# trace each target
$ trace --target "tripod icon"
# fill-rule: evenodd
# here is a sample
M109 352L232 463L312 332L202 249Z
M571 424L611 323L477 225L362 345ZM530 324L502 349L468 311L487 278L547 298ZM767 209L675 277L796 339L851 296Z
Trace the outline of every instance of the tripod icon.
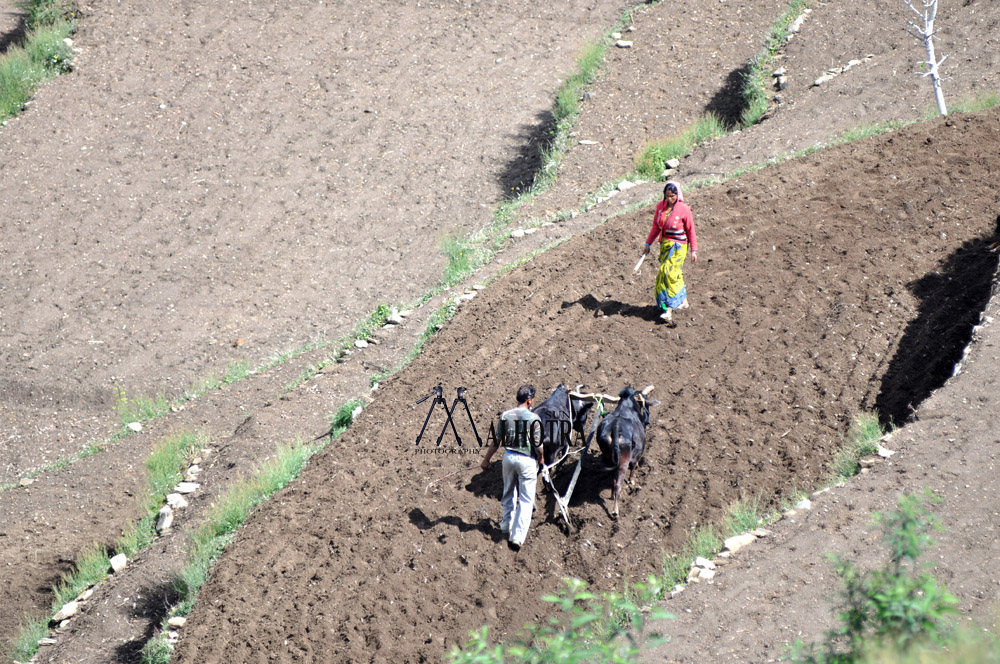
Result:
M463 405L480 448L483 442L477 430L465 395L468 390L464 387L458 387L456 397L450 409L444 399L442 386L438 385L433 389L432 393L418 400L415 404L419 404L433 397L432 402L420 433L416 439L416 444L419 445L425 432L427 425L436 405L441 404L445 411L447 419L436 441L436 446L440 447L444 435L450 425L459 446L462 446L462 439L458 433L452 418L460 401Z

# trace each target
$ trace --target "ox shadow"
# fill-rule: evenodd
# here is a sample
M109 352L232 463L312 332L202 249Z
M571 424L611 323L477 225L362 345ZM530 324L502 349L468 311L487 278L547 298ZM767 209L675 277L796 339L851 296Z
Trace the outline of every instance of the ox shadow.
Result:
M445 516L432 520L418 507L409 512L408 516L411 523L422 531L432 530L439 525L444 524L456 528L461 532L479 531L487 535L495 542L503 541L504 537L495 521L486 516L474 523L470 523L456 516ZM447 533L443 532L438 536L443 542L447 537Z
M950 378L965 349L972 340L973 330L990 299L999 256L987 247L993 237L967 241L947 258L942 268L910 283L906 287L920 300L917 317L907 325L882 380L875 407L883 424L901 424L911 417L921 402Z
M542 159L544 150L548 148L556 132L557 124L550 110L545 110L538 113L533 124L522 125L514 140L517 147L515 156L508 161L501 172L497 174L497 180L502 187L504 196L514 197L531 187L537 174L543 167Z
M624 303L611 299L600 301L592 295L588 294L575 301L564 301L561 306L563 310L576 306L580 306L587 310L592 312L595 317L616 315L634 317L649 322L657 323L662 312L656 305L635 305Z
M574 514L574 507L585 505L595 505L600 507L613 525L615 521L611 511L614 503L610 493L613 485L614 470L606 469L601 460L599 452L592 448L588 453L582 464L580 475L568 505L569 516L575 532L583 525L578 515ZM552 475L553 482L560 495L564 494L570 484L577 463L562 464ZM547 520L563 523L555 497L547 485L544 490L546 516ZM622 499L623 505L634 490L626 483L622 491ZM539 477L539 491L543 491L541 477ZM601 496L602 491L606 493L607 498ZM639 465L643 465L644 461L640 460Z
M131 619L141 621L146 624L143 635L136 639L122 643L116 647L113 661L117 664L138 664L147 661L142 653L145 645L155 634L164 620L169 614L170 609L180 601L180 593L172 582L167 581L146 589L137 595L135 607L132 612Z

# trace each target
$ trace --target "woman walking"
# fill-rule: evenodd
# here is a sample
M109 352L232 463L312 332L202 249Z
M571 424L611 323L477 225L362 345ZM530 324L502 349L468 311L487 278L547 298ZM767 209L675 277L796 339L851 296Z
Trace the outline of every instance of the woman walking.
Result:
M657 203L654 214L653 226L645 242L641 257L647 255L653 242L660 237L659 269L654 288L657 304L663 311L659 318L668 322L672 321L672 309L684 309L688 307L687 292L682 273L682 268L690 247L692 262L697 262L697 241L691 209L684 201L680 186L676 181L667 181L663 191L663 199Z

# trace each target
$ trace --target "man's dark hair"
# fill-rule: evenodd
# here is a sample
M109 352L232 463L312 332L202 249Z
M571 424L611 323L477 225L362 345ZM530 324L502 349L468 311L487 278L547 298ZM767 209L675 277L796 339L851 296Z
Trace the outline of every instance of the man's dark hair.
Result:
M519 387L516 395L517 403L523 403L535 396L535 389L531 384L526 384Z

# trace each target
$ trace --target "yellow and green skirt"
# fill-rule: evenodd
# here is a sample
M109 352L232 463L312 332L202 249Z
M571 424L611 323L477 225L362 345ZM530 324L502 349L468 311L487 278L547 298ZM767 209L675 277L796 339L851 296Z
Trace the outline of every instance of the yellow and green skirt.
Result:
M688 245L665 240L661 244L659 258L660 265L654 288L657 304L664 311L678 307L687 297L686 286L683 279L682 268L688 252Z

